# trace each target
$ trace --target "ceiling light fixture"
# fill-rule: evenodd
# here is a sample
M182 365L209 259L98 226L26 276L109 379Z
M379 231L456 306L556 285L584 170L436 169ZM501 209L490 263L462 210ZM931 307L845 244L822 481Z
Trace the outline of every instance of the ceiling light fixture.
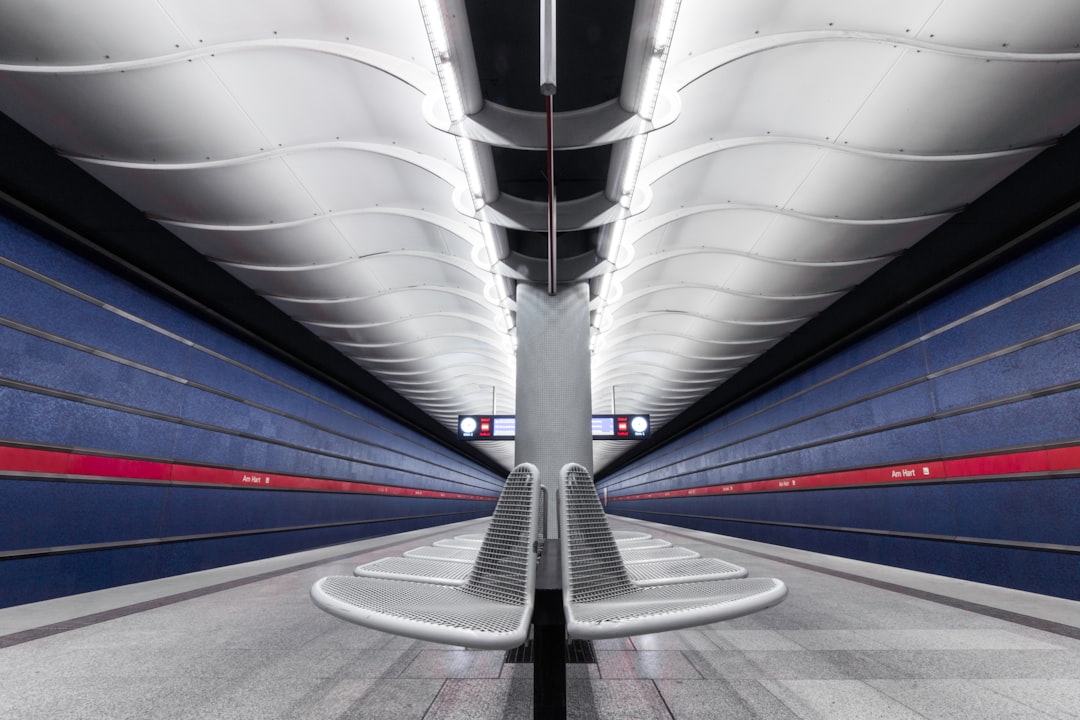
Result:
M498 252L498 243L495 234L495 229L491 224L482 222L480 225L483 239L488 258L489 268L494 267L500 260ZM497 287L500 284L496 282Z
M644 65L639 69L641 81L638 94L634 100L636 113L644 120L651 121L654 115L679 11L681 0L656 0L651 9L655 11L656 22L644 49ZM599 305L595 316L595 327L600 330L608 310L608 292L611 277L617 264L625 230L625 216L608 225L602 230L598 249L601 255L612 264L612 270L600 277L596 286ZM622 155L620 180L616 185L619 205L630 211L644 155L648 132L643 132L623 142L619 150Z
M443 4L435 0L420 0L420 7L436 67L451 123L459 122L465 115L462 90L454 67L450 41L445 21Z
M483 208L486 204L482 182L482 173L476 147L471 139L461 137L457 137L456 141L474 210L478 211ZM488 224L481 222L482 226ZM494 258L493 263L499 258Z
M447 17L455 17L460 21L464 16L464 8L455 8L452 13L448 11L447 0L418 0L451 125L461 122L469 112L470 104L463 72L474 72L471 57L463 56L457 46L461 41L462 27L455 36L447 25ZM485 190L485 167L494 172L488 148L460 135L455 139L473 209L477 213L486 206L489 198ZM499 249L501 245L498 228L476 216L488 260L488 269L492 274L496 298L489 298L502 309L508 332L514 327L509 299L510 291L506 286L506 279L493 270L501 259ZM473 105L482 102L474 97ZM453 6L454 0L448 3Z
M654 113L675 27L681 0L660 0L655 29L652 35L651 52L646 54L646 65L637 114L648 120L652 120Z

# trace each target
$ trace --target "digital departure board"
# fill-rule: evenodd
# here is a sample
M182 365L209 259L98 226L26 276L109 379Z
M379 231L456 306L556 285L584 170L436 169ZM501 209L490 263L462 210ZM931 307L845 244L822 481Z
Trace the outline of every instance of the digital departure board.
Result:
M515 435L515 415L463 415L458 418L458 434L460 438L468 440L513 440Z
M593 439L643 439L649 437L651 432L651 424L648 414L620 414L618 415L593 415L592 420L592 431Z
M651 432L651 422L648 414L620 414L616 415L594 415L591 420L592 438L598 440L644 439L649 437ZM460 415L458 421L458 437L467 440L514 440L516 433L516 418L512 415Z

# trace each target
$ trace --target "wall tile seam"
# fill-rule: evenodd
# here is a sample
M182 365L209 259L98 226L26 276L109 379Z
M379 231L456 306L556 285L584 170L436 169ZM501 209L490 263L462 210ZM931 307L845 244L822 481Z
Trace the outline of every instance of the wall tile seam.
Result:
M764 495L784 495L884 488L907 489L935 486L997 483L1054 481L1080 479L1080 470L1075 469L1050 470L993 474L937 477L929 480L889 481L880 481L843 485L831 485L774 489L765 489L741 492L737 494L714 493L648 498L629 498L637 493L610 494L609 502L649 502L663 500L677 500L689 498L742 498ZM707 488L718 485L737 485L750 483L775 481L803 477L796 475L780 475L735 482L712 483L674 489L678 491ZM984 456L959 455L925 460L915 460L903 464L915 465L959 459L976 458ZM837 469L836 473L854 472L892 467L875 465ZM1026 447L1008 448L1004 451L1037 451L1041 449L1054 449L1053 446L1041 447ZM1074 447L1080 443L1078 438L1061 447Z
M941 370L926 374L860 397L758 432L705 450L681 457L676 461L663 465L650 464L650 468L625 479L629 480L649 474L755 439L859 405L948 375L1047 342L1060 338L1080 330L1080 323L1076 323L984 354ZM610 482L616 482L620 473L601 482L599 486L605 486ZM703 442L705 438L695 439L694 443Z
M0 562L93 552L191 542L225 539L334 528L445 517L455 517L465 515L486 515L487 511L478 509L436 513L321 523L240 530L125 540L12 550L0 550Z
M322 432L362 445L390 452L481 482L488 480L495 486L499 485L495 476L488 478L471 474L460 469L443 465L430 459L410 454L401 450L387 447L376 442L349 435L293 414L202 383L175 375L127 358L94 348L91 346L0 316L0 325L71 349L89 354L173 382L221 397L292 421Z
M344 497L361 497L365 496L417 500L464 501L491 502L497 500L498 496L458 493L469 497L439 497L435 495L425 496L373 492L347 491L319 488L236 484L218 484L188 480L109 476L48 471L12 470L0 468L0 489L5 481L13 480L52 483L70 483L80 485L121 485L148 488L181 488L263 493L288 493L298 495L340 495ZM148 456L109 455L105 457L151 462L165 462L159 459ZM432 493L453 492L448 491L378 483L379 487L393 487L408 491L419 490ZM192 465L192 467L218 469L239 472L235 469L208 465ZM67 451L54 446L37 446L42 449L60 452ZM341 479L312 477L311 479L349 483ZM11 444L0 444L0 448L15 446ZM73 453L82 449L72 448ZM376 484L356 481L360 484ZM298 477L280 473L288 477ZM174 463L179 466L187 463Z
M783 405L799 397L868 367L889 357L917 346L926 341L975 319L1037 292L1080 272L1080 263L1028 287L996 302L983 307L934 330L926 332L887 351L788 396L719 427L710 429L693 442L701 442L712 436L763 413ZM674 441L669 449L657 451L649 456L660 461L665 457L678 451L678 441ZM906 317L895 320L894 324L907 319ZM731 412L738 410L737 405ZM916 310L915 315L922 314ZM723 419L722 414L717 420Z
M859 431L831 437L824 440L792 446L776 452L747 456L689 471L669 474L661 478L648 480L631 485L619 484L620 489L636 488L700 473L748 463L764 459L826 446L831 444L888 432L922 424L933 426L937 421L971 413L1080 389L1080 380L1070 382L947 411L936 411L931 414L876 427L866 431ZM598 486L610 489L614 486L605 481ZM926 458L932 460L945 459L942 457ZM750 480L741 480L737 482L746 482Z
M663 515L673 517L697 519L719 522L773 526L864 535L878 536L997 547L1008 549L1030 550L1073 555L1080 555L1080 546L1063 544L989 538L969 537L963 536L842 526L837 526L746 518L645 510L627 508L632 512L651 515Z
M79 290L3 256L0 256L0 264L81 300L205 354L279 386L293 393L300 395L400 439L413 445L430 449L421 445L416 438L390 430L375 422L316 396L248 365L235 360L210 348L176 334L164 328L111 305ZM461 461L453 455L437 450L432 451L449 460ZM258 352L267 354L239 338L235 338ZM205 322L192 315L197 322ZM373 412L380 414L375 408L369 408ZM354 402L361 402L353 398L348 398ZM273 362L282 362L271 357Z
M374 462L325 451L317 451L297 444L187 419L90 397L0 377L0 388L5 387L23 392L51 397L62 400L79 403L185 427L189 427L276 446L325 458L344 461L362 466L407 473L412 476L425 477L444 483L479 489L492 490L489 486L476 485L458 480L453 480L414 470L406 470L391 464ZM187 462L176 458L157 458L169 462ZM6 440L0 437L0 442ZM271 473L279 471L265 471Z
M1066 624L1003 609L999 606L987 605L914 588L908 584L897 584L810 563L725 543L712 541L710 545L744 553L836 577L949 606L1080 640L1080 630L1075 623ZM887 565L938 574L1055 596L1070 600L1080 600L1075 588L1063 582L1051 587L1032 587L1032 578L1021 579L1010 573L1005 577L990 578L965 571L973 569L966 565L959 567L947 558L941 563L940 558L923 558L924 562L913 565L912 558L897 557ZM829 551L808 542L806 538L796 539L786 536L781 538L756 536L750 539L841 557L845 557L883 565L880 555L864 552ZM628 521L657 522L655 518L638 518L632 515L626 515ZM1057 582L1068 576L1064 572L1049 579ZM1053 558L1062 556L1048 553L1039 557ZM685 525L686 529L701 529L694 525ZM679 532L672 532L675 536L690 537Z

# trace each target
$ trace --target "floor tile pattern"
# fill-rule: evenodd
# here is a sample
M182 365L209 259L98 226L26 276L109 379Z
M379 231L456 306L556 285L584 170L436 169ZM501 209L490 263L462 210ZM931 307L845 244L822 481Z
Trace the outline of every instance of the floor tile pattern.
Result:
M791 590L785 603L764 612L716 625L663 634L594 642L596 662L568 666L569 717L577 719L864 720L968 720L1080 718L1080 641L1075 638L794 565L683 538L672 538L676 543L747 567L752 575L780 577ZM531 718L532 663L505 663L503 651L473 651L395 637L347 624L314 608L306 591L318 577L349 573L356 564L388 553L384 547L163 605L0 649L0 717L27 720L213 719L218 720L297 718L419 720ZM641 529L641 523L615 524L621 529Z

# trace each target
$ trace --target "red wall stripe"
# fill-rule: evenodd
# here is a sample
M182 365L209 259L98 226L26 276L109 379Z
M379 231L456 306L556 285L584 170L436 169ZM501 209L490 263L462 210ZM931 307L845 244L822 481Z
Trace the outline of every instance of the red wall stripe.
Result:
M82 454L71 452L22 448L0 445L0 472L15 472L48 475L56 475L217 485L243 486L293 490L313 490L426 498L481 500L496 501L497 497L358 482L335 480L250 471Z
M789 491L816 488L929 481L1057 471L1080 470L1080 446L1069 447L901 465L780 478L731 484L721 484L629 495L609 496L608 502L737 493Z

